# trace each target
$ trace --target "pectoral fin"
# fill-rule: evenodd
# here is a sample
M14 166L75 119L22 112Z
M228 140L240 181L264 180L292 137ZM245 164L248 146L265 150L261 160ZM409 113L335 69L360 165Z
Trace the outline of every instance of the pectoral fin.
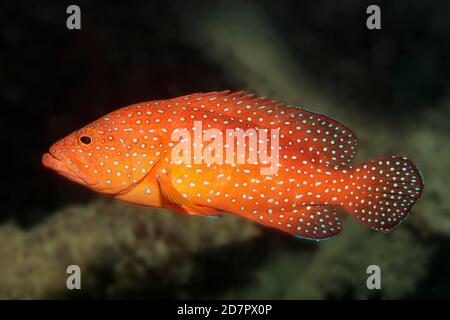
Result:
M182 208L184 210L176 210L186 212L190 214L195 214L204 215L210 217L216 217L218 218L222 216L215 210L207 207L199 206L191 202L187 199L182 196L173 186L168 175L159 173L156 177L158 181L162 195L170 203L172 203Z

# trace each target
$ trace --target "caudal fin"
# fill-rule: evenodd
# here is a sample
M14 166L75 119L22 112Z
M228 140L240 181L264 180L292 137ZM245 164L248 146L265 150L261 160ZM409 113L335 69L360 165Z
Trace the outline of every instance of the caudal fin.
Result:
M361 163L355 166L350 174L350 180L348 196L344 208L359 220L365 224L378 231L387 232L403 221L409 214L412 207L420 197L423 187L422 177L416 166L407 157L393 156Z

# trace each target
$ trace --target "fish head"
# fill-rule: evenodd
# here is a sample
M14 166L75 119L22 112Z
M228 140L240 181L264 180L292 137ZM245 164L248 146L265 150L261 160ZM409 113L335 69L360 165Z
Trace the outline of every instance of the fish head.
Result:
M131 142L138 139L134 136L137 132L124 132L121 124L110 120L112 116L108 115L91 124L70 134L66 137L54 143L42 157L42 164L70 180L83 185L95 191L107 194L116 195L126 192L147 176L154 159L148 159L146 153L135 151L140 148Z

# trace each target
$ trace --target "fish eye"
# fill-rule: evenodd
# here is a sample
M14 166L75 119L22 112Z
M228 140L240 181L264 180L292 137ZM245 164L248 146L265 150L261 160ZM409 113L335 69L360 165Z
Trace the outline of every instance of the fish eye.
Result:
M86 136L82 136L80 139L80 140L82 143L87 145L91 143L91 141L92 141L90 137Z

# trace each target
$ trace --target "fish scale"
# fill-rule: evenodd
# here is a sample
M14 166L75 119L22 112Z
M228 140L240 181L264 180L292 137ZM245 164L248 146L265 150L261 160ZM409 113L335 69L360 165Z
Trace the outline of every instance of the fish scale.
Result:
M352 161L357 151L357 138L352 131L328 116L241 92L223 92L199 93L166 100L143 102L119 109L78 130L51 146L50 151L43 156L43 163L68 178L99 192L136 204L168 208L175 211L219 218L225 211L303 238L319 240L331 238L342 230L341 207L361 222L378 231L388 232L407 217L414 204L420 196L423 186L420 172L408 158L402 156L386 157L354 165ZM172 134L186 132L199 136L195 131L197 121L201 121L202 136L208 129L233 130L239 128L243 131L253 128L258 135L264 130L279 130L279 163L275 174L263 175L261 169L268 164L234 163L205 163L203 148L200 153L193 149L194 163L174 161L172 152L179 141L173 141ZM223 144L224 152L230 151L230 145ZM272 133L262 142L272 142ZM270 161L274 160L274 150L270 149ZM203 161L195 164L195 159Z

